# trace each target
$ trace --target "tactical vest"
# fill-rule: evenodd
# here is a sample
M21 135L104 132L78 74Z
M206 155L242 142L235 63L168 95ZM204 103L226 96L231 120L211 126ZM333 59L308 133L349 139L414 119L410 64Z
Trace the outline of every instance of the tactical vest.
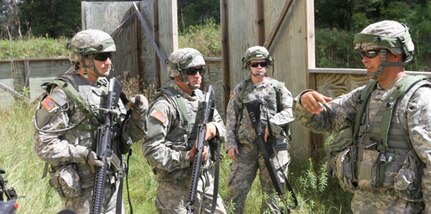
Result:
M352 168L356 174L357 184L359 188L365 188L380 187L393 188L394 184L394 178L403 165L407 155L412 149L412 147L408 132L404 126L400 126L400 124L407 124L407 121L397 121L398 117L394 116L394 109L406 109L411 96L415 93L417 89L423 86L431 86L430 82L423 76L406 76L396 83L394 87L389 91L387 96L380 105L370 105L369 99L377 84L377 81L371 80L364 89L360 97L360 104L355 119L355 123L353 127L353 144L357 149L356 157L352 157L357 160L353 162ZM371 118L367 118L368 113L374 110L378 112Z
M239 125L241 122L242 118L244 114L244 100L246 89L248 85L251 81L251 79L247 79L242 81L239 91L240 89L239 100L241 104L239 111L240 112L238 116L237 123L237 128L236 133L238 133ZM281 102L282 92L281 92L283 87L285 86L284 82L281 82L274 79L271 79L271 83L272 82L274 86L273 88L275 92L276 96L277 113L283 110L283 105ZM289 143L291 140L291 134L289 125L284 125L283 129L286 135L286 139Z
M183 97L180 93L175 90L171 88L161 88L159 92L155 95L155 99L163 97L175 108L177 112L177 116L178 120L173 122L169 130L168 130L166 138L167 142L172 142L172 145L166 145L177 151L182 151L189 150L194 143L194 139L190 139L190 137L194 137L196 129L195 124L198 115L199 105L202 99L204 101L204 94L199 90L194 91L198 101L190 102Z

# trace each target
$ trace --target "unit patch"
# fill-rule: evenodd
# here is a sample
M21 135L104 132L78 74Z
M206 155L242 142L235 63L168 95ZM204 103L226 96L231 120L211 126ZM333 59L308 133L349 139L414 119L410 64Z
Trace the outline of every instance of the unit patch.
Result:
M167 120L167 116L162 112L158 110L153 110L150 115L152 117L156 119L162 123L162 124L166 124L165 123Z
M48 96L41 102L41 103L44 108L49 112L51 112L57 109L58 107L54 101Z

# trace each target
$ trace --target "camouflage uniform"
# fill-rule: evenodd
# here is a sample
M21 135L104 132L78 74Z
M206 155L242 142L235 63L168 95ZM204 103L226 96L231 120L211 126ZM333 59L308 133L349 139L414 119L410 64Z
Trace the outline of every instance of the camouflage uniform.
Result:
M200 103L204 101L205 97L204 93L199 89L194 89L192 95L186 94L177 86L175 82L171 82L168 86L163 88L156 94L156 98L150 105L148 112L146 126L148 128L145 142L142 147L143 153L149 164L152 166L158 182L157 198L155 203L159 213L187 213L186 205L188 201L192 170L193 161L190 157L189 152L196 140L192 138L196 136L196 118L198 115ZM194 213L210 213L213 197L213 168L210 158L202 164L203 170L198 182L197 193L197 197L194 204ZM199 58L200 63L204 64L202 55L194 49L187 48L177 50L171 54L169 68L176 71L169 72L172 78L180 76L182 72L178 72L178 67L173 67L184 62L172 62L173 58L184 57L191 60L180 66L191 67L196 64L196 58ZM214 110L214 115L209 121L216 126L218 137L225 139L225 130L223 122L217 110ZM226 213L225 207L219 194L217 196L216 213ZM184 105L184 109L187 119L181 118L183 115L176 99L181 99ZM210 146L205 141L205 147Z
M36 129L35 138L35 150L39 158L46 162L46 171L49 164L50 184L60 195L62 202L62 209L69 209L79 213L90 213L92 205L92 193L95 175L94 166L90 165L88 157L89 153L94 150L99 127L103 122L104 111L99 108L103 107L107 92L108 79L100 77L96 84L91 84L72 68L59 78L63 80L56 82L51 82L44 84L46 92L37 108L34 118L34 124ZM127 152L132 140L137 141L143 137L143 123L144 115L134 112L124 127L123 133L113 137L112 148L117 158L116 162L118 169L111 163L108 173L103 196L102 213L116 213L117 192L123 172L122 153ZM126 110L120 101L115 109L114 123L120 126L123 122ZM80 32L95 35L110 36L104 32L91 30ZM67 93L65 87L73 87L79 98ZM84 108L79 101L85 101ZM115 51L115 45L113 50L108 48L108 51Z
M431 149L431 140L429 136L429 130L431 130L431 90L429 82L424 80L418 82L402 97L398 100L394 108L387 137L388 146L385 150L384 180L382 186L375 183L380 169L375 167L382 156L378 149L380 133L383 128L383 112L388 106L389 100L401 86L401 82L409 76L405 76L396 80L394 84L389 88L384 89L379 85L372 91L363 113L357 138L352 141L357 142L356 146L352 144L339 154L336 173L341 185L355 193L351 205L353 213L431 213L431 159L429 155ZM325 104L324 111L319 114L310 114L299 102L302 94L294 99L294 112L296 121L318 133L330 133L334 134L346 129L352 129L356 122L355 117L361 103L360 97L367 86L362 86ZM357 147L357 163L351 165L356 169L349 169L356 172L356 181L350 177L351 173L346 173L346 160L355 159L350 156L353 147ZM379 32L385 32L386 26L392 27L392 30L400 29L405 30L398 22L394 26L393 22L382 21L370 27L378 26ZM417 194L412 197L413 193L417 193L422 187L422 194ZM412 188L416 181L418 185Z
M259 177L261 186L266 198L262 201L261 212L268 210L272 212L280 212L277 204L273 198L275 190L265 165L263 157L259 154L258 145L252 142L256 139L256 134L249 117L246 109L243 105L243 103L255 100L261 100L262 105L261 112L261 120L264 127L268 124L267 115L268 115L273 133L278 145L284 145L284 149L277 152L273 161L275 167L278 171L278 176L283 186L287 175L290 158L287 148L286 142L286 134L282 127L293 121L292 107L293 99L291 94L284 85L281 88L281 98L282 110L277 111L276 89L280 82L269 77L265 77L261 83L256 85L249 80L245 80L237 85L233 91L226 110L227 138L226 150L233 148L238 148L239 154L232 163L228 182L229 192L227 202L233 205L236 213L242 213L247 195L256 176L257 170L259 170Z

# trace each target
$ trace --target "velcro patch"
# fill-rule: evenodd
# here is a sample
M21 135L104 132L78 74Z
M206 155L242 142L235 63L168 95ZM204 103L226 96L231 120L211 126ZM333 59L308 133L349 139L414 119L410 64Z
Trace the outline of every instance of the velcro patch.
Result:
M44 108L49 112L51 112L58 108L58 107L54 101L48 96L47 96L41 103Z
M166 124L165 123L167 120L167 116L162 112L158 110L153 110L150 115L152 117L156 119L162 123L162 124Z

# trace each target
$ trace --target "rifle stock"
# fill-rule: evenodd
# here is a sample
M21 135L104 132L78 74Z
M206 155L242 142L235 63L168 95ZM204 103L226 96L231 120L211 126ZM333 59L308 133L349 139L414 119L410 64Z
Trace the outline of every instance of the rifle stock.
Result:
M204 148L204 140L206 132L206 125L212 116L212 111L214 107L214 102L213 98L214 90L210 84L206 93L205 100L203 106L202 116L196 118L200 119L197 126L198 130L197 129L196 146L196 151L193 164L191 180L189 191L189 196L188 201L186 205L187 213L194 213L193 208L196 196L198 182L201 174L202 164L202 152Z
M107 172L109 168L109 162L115 154L113 153L111 145L113 121L113 114L112 110L118 102L120 95L122 91L121 86L118 80L115 77L110 79L109 83L109 87L107 96L105 109L104 122L99 128L99 135L98 135L96 151L98 158L103 161L103 166L96 169L95 183L93 188L92 203L92 213L97 214L101 213L102 203L103 203L104 187L106 180Z

